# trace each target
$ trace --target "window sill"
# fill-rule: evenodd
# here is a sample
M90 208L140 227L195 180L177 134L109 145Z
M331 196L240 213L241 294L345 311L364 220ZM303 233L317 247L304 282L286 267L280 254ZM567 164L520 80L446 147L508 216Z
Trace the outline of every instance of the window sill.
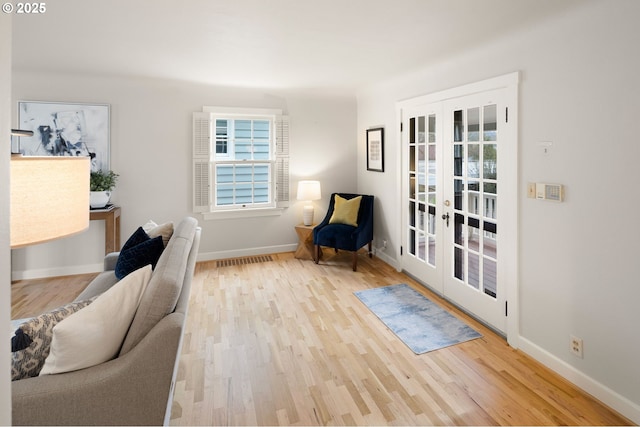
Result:
M206 212L202 213L205 220L232 219L246 218L257 217L278 216L282 215L284 208L264 208L262 209L249 209L233 210L213 212Z

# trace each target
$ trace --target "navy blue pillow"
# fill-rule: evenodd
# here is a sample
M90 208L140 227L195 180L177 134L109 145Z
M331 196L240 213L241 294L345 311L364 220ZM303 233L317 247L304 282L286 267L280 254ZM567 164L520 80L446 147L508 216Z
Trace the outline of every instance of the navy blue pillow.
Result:
M128 239L124 244L120 251L124 251L137 245L150 239L148 235L143 229L142 227L138 227L138 228Z
M118 257L115 269L115 275L120 280L130 273L149 264L154 268L164 249L164 246L161 235L152 239L147 236L147 240L125 249L124 246Z

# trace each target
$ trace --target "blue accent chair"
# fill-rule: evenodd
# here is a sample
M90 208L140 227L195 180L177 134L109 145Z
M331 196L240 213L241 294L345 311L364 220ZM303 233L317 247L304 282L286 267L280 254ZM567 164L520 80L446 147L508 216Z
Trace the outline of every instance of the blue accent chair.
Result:
M322 222L313 229L313 240L315 247L314 260L317 265L321 257L321 246L334 248L336 252L340 249L353 252L353 257L352 268L355 272L357 268L357 251L364 246L368 244L369 257L372 257L373 224L374 202L374 196L343 193L333 193L331 196L328 211ZM351 199L358 196L362 196L357 222L358 226L356 227L344 224L330 224L329 222L334 210L336 194L346 199Z

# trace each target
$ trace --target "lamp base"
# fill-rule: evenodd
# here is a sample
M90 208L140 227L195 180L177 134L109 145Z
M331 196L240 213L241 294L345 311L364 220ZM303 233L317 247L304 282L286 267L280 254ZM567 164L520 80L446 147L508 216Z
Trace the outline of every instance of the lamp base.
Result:
M312 225L313 221L314 213L314 209L312 205L305 205L303 208L303 225L308 226Z

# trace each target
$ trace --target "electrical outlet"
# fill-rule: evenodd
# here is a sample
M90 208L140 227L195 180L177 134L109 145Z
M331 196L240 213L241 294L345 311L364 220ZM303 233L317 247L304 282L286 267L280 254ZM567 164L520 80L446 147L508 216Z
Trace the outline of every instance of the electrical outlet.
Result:
M577 357L582 359L583 357L583 339L579 338L572 335L570 337L570 348L573 355Z
M385 238L383 241L383 249L386 249L387 247L387 241Z

